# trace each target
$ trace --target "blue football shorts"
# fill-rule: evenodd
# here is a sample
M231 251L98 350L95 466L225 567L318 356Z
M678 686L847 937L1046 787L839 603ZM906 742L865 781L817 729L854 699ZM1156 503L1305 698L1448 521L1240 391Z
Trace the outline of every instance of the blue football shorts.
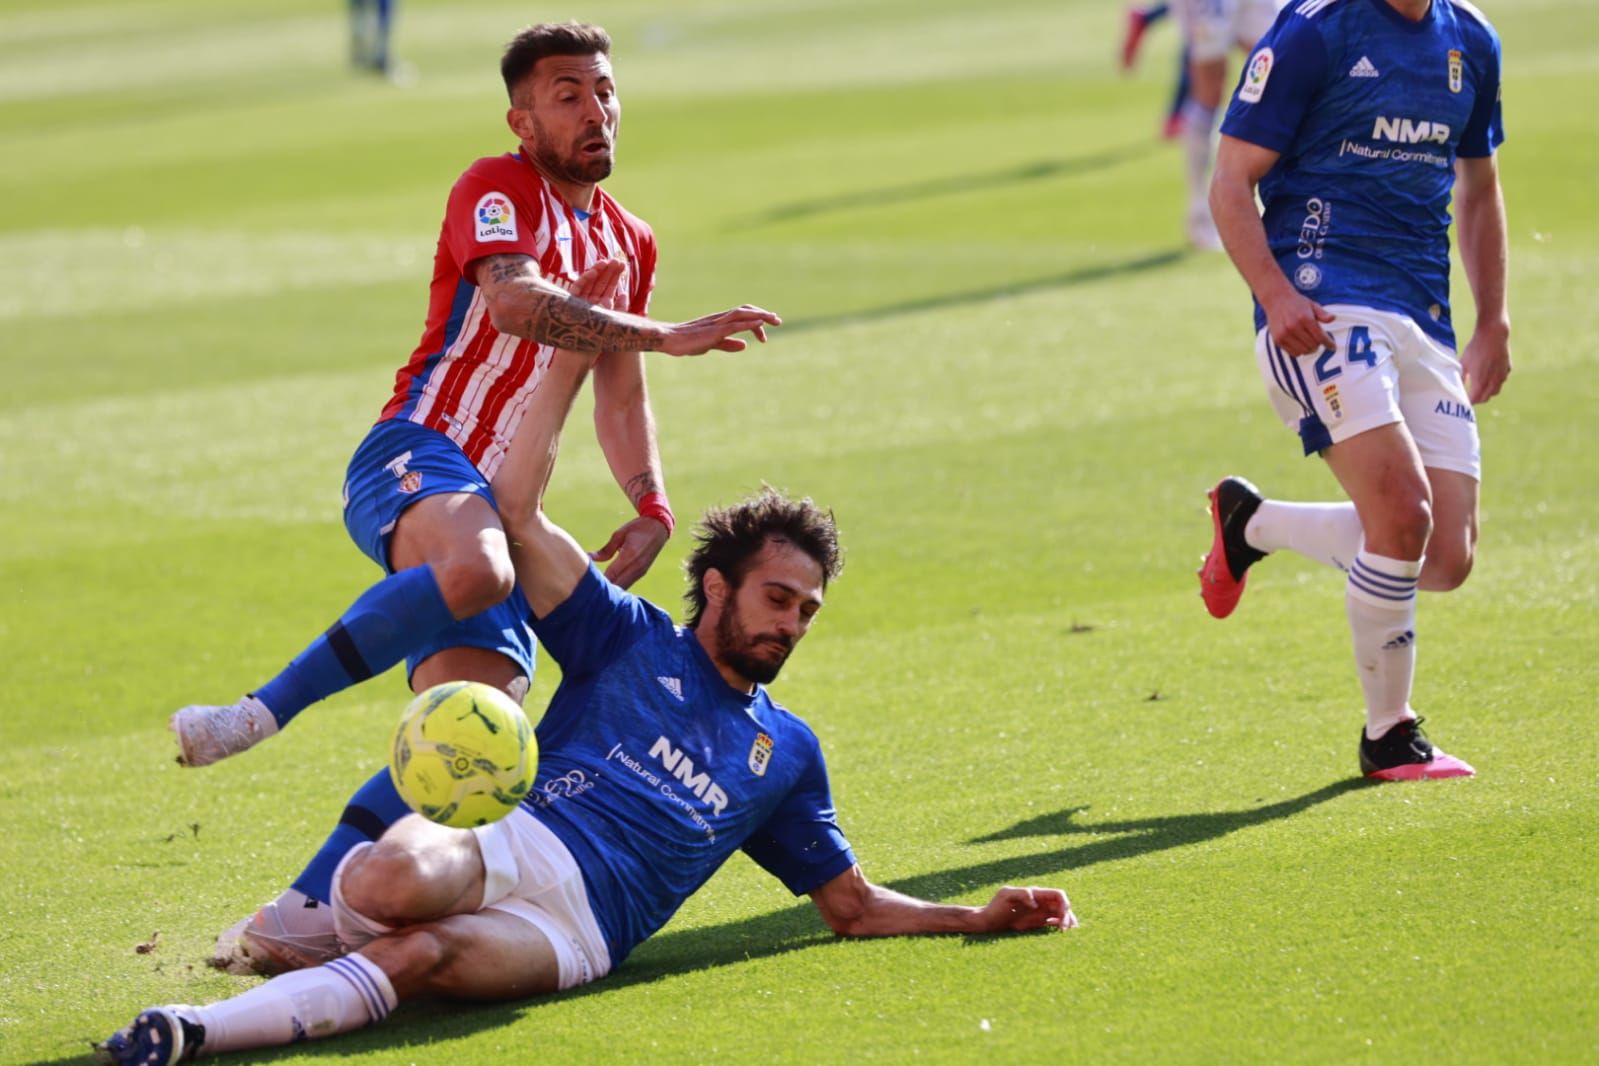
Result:
M393 572L389 562L390 539L402 513L415 502L435 494L469 493L480 497L498 509L488 481L453 441L443 434L401 418L377 423L357 448L348 467L344 491L344 523L355 545L387 572ZM518 585L504 602L471 618L458 621L433 636L407 658L407 677L428 657L448 648L473 647L499 652L520 666L530 684L534 673L536 646L530 607Z

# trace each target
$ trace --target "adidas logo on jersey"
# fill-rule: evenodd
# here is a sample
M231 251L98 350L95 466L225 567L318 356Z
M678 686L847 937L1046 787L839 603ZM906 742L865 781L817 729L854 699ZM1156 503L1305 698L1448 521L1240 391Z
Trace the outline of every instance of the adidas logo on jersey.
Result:
M1348 76L1352 78L1375 78L1380 76L1379 71L1367 56L1363 55L1355 65L1348 71Z
M681 703L684 700L680 678L660 676L655 679Z

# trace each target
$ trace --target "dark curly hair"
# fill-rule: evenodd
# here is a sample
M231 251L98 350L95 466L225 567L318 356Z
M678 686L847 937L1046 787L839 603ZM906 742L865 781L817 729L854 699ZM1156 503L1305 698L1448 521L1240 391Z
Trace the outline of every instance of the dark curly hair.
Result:
M756 495L730 507L709 509L694 532L695 547L683 564L688 577L686 626L696 628L707 602L704 586L705 575L712 569L721 572L735 589L740 585L753 558L759 554L769 539L790 543L814 559L823 570L823 585L838 576L843 567L843 557L833 513L821 509L808 498L792 500L768 485Z
M533 70L538 60L550 56L589 56L595 54L609 55L612 41L604 28L572 21L564 23L547 23L530 26L522 31L507 44L502 57L501 71L511 103L515 105L515 87Z

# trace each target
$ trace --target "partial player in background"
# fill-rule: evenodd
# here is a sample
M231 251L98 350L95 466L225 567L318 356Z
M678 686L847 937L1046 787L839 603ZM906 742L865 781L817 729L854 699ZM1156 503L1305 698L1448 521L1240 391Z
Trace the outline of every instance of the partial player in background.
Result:
M500 67L511 103L506 120L520 143L517 151L475 161L450 191L437 249L425 331L410 361L398 371L393 395L351 460L345 485L345 523L352 540L387 573L279 674L233 705L184 707L171 717L184 765L203 766L240 752L275 733L309 705L404 661L417 692L448 680L481 681L522 699L535 667L535 642L490 485L557 346L603 354L594 369L595 431L607 461L633 512L594 557L612 561L607 576L625 588L645 573L674 528L646 389L642 350L684 355L742 347L731 335L772 321L769 314L748 306L676 325L646 319L658 255L652 230L596 186L611 173L621 113L604 29L558 23L530 27L508 44ZM266 930L292 937L298 912L325 902L333 868L351 845L375 838L406 810L384 772L359 791L324 848L288 894L256 916ZM600 264L614 263L601 292L581 280Z
M349 0L351 63L355 68L388 77L394 72L390 47L391 43L395 0Z
M1189 68L1188 95L1180 110L1179 130L1184 148L1188 195L1184 229L1191 247L1201 250L1215 250L1221 247L1208 203L1209 180L1214 147L1217 115L1226 84L1227 58L1234 48L1249 50L1272 23L1285 0L1171 0L1184 36L1184 53Z
M1170 4L1163 2L1152 5L1129 7L1126 12L1125 28L1121 49L1121 66L1124 71L1131 71L1135 65L1145 34L1150 27L1166 18L1170 12ZM1179 56L1177 78L1174 84L1173 94L1162 127L1162 137L1168 140L1175 139L1182 131L1183 111L1190 93L1189 55L1185 47Z
M773 701L765 690L809 628L843 562L831 514L771 491L705 517L686 567L691 583L687 625L610 583L541 508L561 426L593 358L559 351L495 483L518 577L537 619L537 634L562 670L562 680L537 728L540 768L532 795L503 819L477 829L451 829L411 815L377 842L353 850L335 877L334 916L341 953L324 964L288 972L221 1004L149 1008L97 1048L108 1063L162 1066L192 1057L329 1036L383 1020L400 1001L427 995L476 1000L520 999L600 980L654 932L738 849L814 905L831 930L849 937L1067 929L1078 924L1065 893L1049 888L1000 888L984 906L940 905L870 883L838 825L821 745L807 724Z
M1345 572L1345 604L1367 711L1358 757L1364 775L1387 780L1471 775L1474 769L1430 744L1410 703L1416 655L1416 591L1456 589L1472 570L1477 536L1480 448L1473 407L1498 394L1510 371L1506 220L1494 151L1502 141L1499 38L1481 13L1463 0L1304 0L1285 13L1254 54L1224 122L1211 203L1228 252L1255 295L1258 363L1277 414L1300 436L1305 454L1322 455L1352 502L1300 504L1266 500L1243 478L1226 478L1210 493L1214 540L1199 578L1206 606L1217 618L1228 616L1242 595L1247 569L1267 553L1285 548ZM1462 260L1478 312L1473 334L1458 361L1449 299L1451 190Z

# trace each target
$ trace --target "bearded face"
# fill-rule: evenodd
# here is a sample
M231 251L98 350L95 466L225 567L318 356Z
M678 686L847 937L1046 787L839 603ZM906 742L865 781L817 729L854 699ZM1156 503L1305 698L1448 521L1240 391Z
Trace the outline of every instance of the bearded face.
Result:
M747 627L735 595L718 618L716 627L718 658L743 676L758 684L768 684L775 680L793 649L795 638L777 632L751 633Z
M530 77L518 88L510 123L522 140L525 150L544 176L558 186L593 186L610 175L614 165L614 152L621 112L608 57L600 53L584 56L547 56L538 60Z
M536 110L533 116L535 140L531 155L535 163L546 176L558 182L585 185L597 184L609 176L614 168L614 132L599 124L585 126L574 136L568 135L563 142L562 135L542 122Z

